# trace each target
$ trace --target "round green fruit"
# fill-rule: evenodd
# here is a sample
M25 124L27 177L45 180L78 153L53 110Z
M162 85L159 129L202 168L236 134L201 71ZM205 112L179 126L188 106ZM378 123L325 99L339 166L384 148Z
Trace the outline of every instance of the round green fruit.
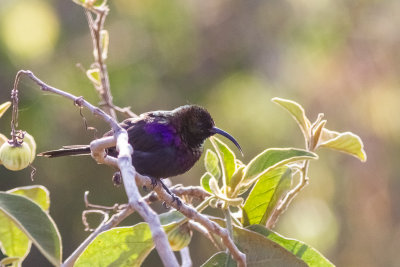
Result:
M178 251L189 245L192 236L192 232L186 224L180 226L173 229L167 233L168 240L173 251Z
M25 142L18 146L14 146L10 144L6 141L0 148L0 160L5 167L10 170L16 171L21 170L25 168L30 165L31 159L31 151L29 145Z
M30 163L32 163L36 155L36 143L32 135L25 133L23 141L25 143L27 143L31 151L31 154Z
M4 135L0 133L0 148L2 145L3 144L8 141L7 137ZM2 164L0 159L0 166Z

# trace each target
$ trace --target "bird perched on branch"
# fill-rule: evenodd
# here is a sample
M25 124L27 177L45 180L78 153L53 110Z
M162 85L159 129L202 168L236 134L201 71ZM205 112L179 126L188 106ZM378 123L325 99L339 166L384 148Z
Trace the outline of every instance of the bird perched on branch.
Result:
M158 179L166 190L169 191L160 179L172 177L186 172L191 169L202 154L204 141L209 137L215 134L219 134L224 136L234 143L241 152L241 148L237 141L228 133L216 127L214 122L208 111L202 107L194 105L186 105L177 108L171 111L154 111L141 114L137 117L124 120L120 125L128 132L129 142L133 148L132 163L138 173L152 178L152 183L156 184ZM79 145L77 146L66 146L58 150L49 151L40 153L39 156L50 157L48 158L64 156L90 154L90 145ZM118 153L114 146L106 151L109 156L117 157ZM114 133L110 131L103 136L110 136Z

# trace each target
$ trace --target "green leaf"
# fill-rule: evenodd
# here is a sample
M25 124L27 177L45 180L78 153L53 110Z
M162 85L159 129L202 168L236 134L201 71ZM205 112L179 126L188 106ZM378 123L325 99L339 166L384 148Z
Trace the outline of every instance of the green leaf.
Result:
M307 266L304 262L286 249L262 235L256 232L245 229L240 227L234 226L233 229L235 243L242 252L246 254L247 267L281 266ZM225 222L222 218L213 217L212 220L223 227L227 227Z
M210 187L210 180L212 179L216 180L215 179L210 173L206 172L201 178L201 185L207 192L212 193L213 193Z
M301 259L311 267L334 267L334 265L319 252L312 247L302 242L297 240L284 237L272 231L268 230L265 226L259 225L250 225L247 229L260 234L275 242L283 247Z
M11 105L11 102L9 101L6 102L0 105L0 119L3 115Z
M17 257L23 259L27 256L30 250L31 246L31 242L25 233L19 229L15 223L4 213L0 210L0 240L2 253L10 257Z
M215 254L204 263L201 267L236 267L237 265L235 261L229 259L228 257L230 257L227 253L223 252L219 252Z
M265 173L279 166L292 162L303 160L313 159L317 159L318 157L316 154L305 150L292 148L281 149L279 148L272 148L264 151L251 160L247 166L244 171L244 177L241 183L241 187L245 189L249 188L258 178Z
M73 0L73 2L86 8L90 8L94 6L95 7L100 7L106 4L107 1L105 0Z
M174 211L170 211L165 213L160 214L159 217L161 224L161 225L166 226L171 225L175 225L183 222L184 218L185 219L187 218L181 213L175 210Z
M86 71L87 76L92 83L96 86L100 86L101 84L100 74L100 70L98 68L94 68Z
M246 254L246 261L248 267L261 267L273 265L274 266L289 266L293 267L298 266L307 266L304 262L288 251L284 248L272 241L259 234L249 230L241 228L234 227L234 239L240 250Z
M231 197L235 197L238 195L234 193L236 191L236 187L239 185L243 178L245 165L237 165L237 168L234 174L233 174L229 184L228 185L228 196Z
M99 234L89 245L76 261L74 267L107 266L111 266L115 267L119 266L123 267L128 266L140 266L149 253L150 253L154 246L150 229L147 223L140 223L131 227L117 227Z
M314 150L317 146L321 137L324 127L327 121L325 120L323 120L318 123L318 124L313 127L313 131L312 138L313 138L311 144L311 150Z
M31 243L29 239L8 216L4 213L0 211L0 244L3 254L7 255L10 257L18 257L22 261L30 251ZM42 186L28 186L16 188L6 192L11 193L17 195L21 195L26 197L30 199L39 205L44 210L48 211L50 202L48 190Z
M205 166L206 171L213 175L217 180L219 179L221 175L221 171L219 165L219 160L217 155L212 151L208 149L204 160Z
M251 224L261 224L265 225L268 219L284 193L285 193L291 188L292 174L291 169L285 166L274 169L262 175L250 193L244 205L242 221L244 226L247 226Z
M15 188L6 192L11 193L17 195L21 195L26 197L30 199L40 206L43 210L48 211L50 206L50 194L48 190L44 186L38 185L34 185L30 186L27 186Z
M215 137L211 137L210 140L214 147L217 152L219 158L222 166L222 170L224 186L225 186L230 183L229 182L232 176L235 171L236 167L235 159L235 155L229 147L224 143L217 138Z
M310 122L308 118L306 117L305 112L302 106L294 101L275 97L276 98L272 98L272 102L276 103L285 108L296 121L298 124L306 140L309 140L311 123Z
M61 253L61 238L54 222L49 215L40 208L36 203L25 197L4 192L0 192L0 210L22 230L37 247L42 254L54 265L59 266L62 258Z
M340 151L341 152L347 153L356 157L363 162L367 161L367 156L364 150L364 146L361 138L353 133L349 132L340 133L338 132L329 130L324 128L321 137L319 141L318 147L324 147Z

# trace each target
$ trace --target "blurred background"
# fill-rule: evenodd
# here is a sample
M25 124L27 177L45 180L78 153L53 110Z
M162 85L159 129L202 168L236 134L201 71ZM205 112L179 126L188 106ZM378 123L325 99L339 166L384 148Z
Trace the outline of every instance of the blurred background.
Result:
M400 48L400 0L331 1L327 0L244 1L208 0L109 0L111 10L105 25L111 35L108 66L114 103L120 106L131 106L135 113L161 109L167 110L189 103L202 105L210 111L217 125L234 135L243 147L245 163L268 147L304 147L301 132L286 111L269 101L274 96L292 99L303 105L311 121L321 111L328 120L327 128L339 131L351 131L362 137L369 160L364 164L352 157L332 151L319 150L320 160L311 163L310 183L281 218L275 230L283 235L301 240L315 247L338 266L399 266L400 260L400 181L399 177L400 135ZM91 42L83 10L71 1L41 0L1 0L0 8L0 104L8 100L16 72L20 69L29 69L50 85L84 97L95 105L99 102L98 96L79 65L87 69L92 61ZM126 202L124 187L115 188L111 181L113 170L95 163L90 157L78 158L71 157L54 159L37 158L33 165L38 169L33 183L30 179L30 169L14 173L0 166L0 191L20 186L38 184L46 186L51 192L51 213L63 237L64 259L88 236L81 221L81 213L84 209L83 192L90 190L89 200L97 204L109 205ZM61 97L44 94L27 78L20 83L20 128L29 132L36 138L38 152L66 145L89 143L94 133L86 131L78 109ZM196 233L190 247L195 267L199 265L215 252L209 241ZM172 179L174 184L197 185L204 168L200 161L190 172ZM23 266L51 266L34 247ZM106 124L84 110L85 117L101 134L108 129ZM9 135L11 114L10 110L0 119L0 132ZM154 251L143 266L157 266L161 262ZM140 219L135 214L123 224L132 225ZM159 204L154 207L159 211L164 211Z

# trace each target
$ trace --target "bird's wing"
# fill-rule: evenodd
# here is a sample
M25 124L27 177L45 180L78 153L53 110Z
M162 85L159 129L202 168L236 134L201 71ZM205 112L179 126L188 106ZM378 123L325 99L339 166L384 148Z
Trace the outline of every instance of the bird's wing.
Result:
M127 119L119 124L128 132L129 143L133 146L134 150L145 152L150 152L179 144L180 138L174 126L170 124L168 114L154 114L152 111L141 115L140 117ZM114 132L110 131L103 135L106 136L111 136Z

